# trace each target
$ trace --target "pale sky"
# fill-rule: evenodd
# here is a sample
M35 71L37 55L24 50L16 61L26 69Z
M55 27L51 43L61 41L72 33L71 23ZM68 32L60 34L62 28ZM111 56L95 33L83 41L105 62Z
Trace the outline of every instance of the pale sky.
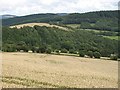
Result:
M18 15L18 16L31 14L44 13L80 13L93 11L108 10L117 10L118 8L118 4L119 0L0 0L0 15L7 14Z

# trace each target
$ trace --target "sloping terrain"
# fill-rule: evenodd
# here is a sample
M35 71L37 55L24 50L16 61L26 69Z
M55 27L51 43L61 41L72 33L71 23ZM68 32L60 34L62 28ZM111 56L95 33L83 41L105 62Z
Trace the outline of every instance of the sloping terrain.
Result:
M10 27L10 28L14 28L15 27L19 29L19 28L27 26L32 27L36 26L34 25L40 26L53 27L59 28L60 29L67 30L67 28L56 25L51 25L48 23L25 23L27 24L22 24L11 26Z
M79 24L80 26L80 28L85 29L94 29L108 31L114 31L118 32L118 10L113 10L115 11L98 11L94 12L80 13L72 13L63 15L57 14L48 13L44 14L34 14L25 16L15 17L16 18L3 19L2 24L4 26L16 25L20 24L31 23L46 23L61 24L65 24L63 25L70 24Z
M118 53L118 42L117 40L113 40L106 38L102 37L104 36L100 36L96 33L87 31L88 30L78 30L68 29L68 31L66 30L54 27L38 26L33 26L35 27L25 27L17 29L18 28L11 28L3 27L2 32L3 45L2 50L5 52L13 52L17 50L17 51L24 50L25 52L28 50L34 50L40 52L41 49L39 48L42 48L46 50L48 49L53 50L53 51L66 49L68 51L78 52L82 50L85 50L85 52L91 51L94 52L96 51L100 53L102 57L107 57L114 52L114 53ZM43 25L47 25L49 26L49 24L45 24Z
M46 54L26 53L3 53L3 77L2 79L3 83L3 87L33 87L52 88L100 88L98 87L105 88L111 88L115 87L116 88L118 87L117 83L118 79L118 63L117 61L113 61L96 59L85 58L69 56L65 56L53 55Z

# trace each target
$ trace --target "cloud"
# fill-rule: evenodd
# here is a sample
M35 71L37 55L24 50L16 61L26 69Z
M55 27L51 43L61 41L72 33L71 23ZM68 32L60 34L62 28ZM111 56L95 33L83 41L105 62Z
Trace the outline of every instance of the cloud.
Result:
M23 15L39 13L69 13L80 12L78 13L85 12L93 11L104 10L114 10L118 9L118 4L119 0L1 0L0 3L0 14L6 14Z

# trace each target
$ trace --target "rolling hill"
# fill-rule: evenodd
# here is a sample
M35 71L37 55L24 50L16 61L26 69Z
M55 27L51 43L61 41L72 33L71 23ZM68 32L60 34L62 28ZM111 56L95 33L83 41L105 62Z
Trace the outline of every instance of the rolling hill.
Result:
M51 25L48 23L25 23L27 24L22 24L11 26L9 27L12 28L18 28L19 29L27 26L30 27L34 27L35 25L40 26L53 27L54 27L58 28L62 30L66 30L67 31L69 29L61 26L55 25Z
M83 13L79 13L63 14L59 14L61 13L57 14L50 13L42 14L36 14L24 16L11 18L7 19L3 19L3 26L7 26L20 24L31 23L45 23L60 24L65 24L63 25L70 24L78 24L82 27L79 28L88 29L95 29L100 30L115 31L117 32L118 30L118 12L117 10L115 11L99 11L93 12Z
M84 30L71 30L67 31L60 28L55 27L37 26L38 25L31 27L25 27L17 29L18 28L13 28L3 27L3 35L2 33L3 41L3 51L12 51L12 52L17 50L18 51L22 49L26 51L27 50L38 50L39 53L39 49L46 50L51 49L52 51L59 50L65 50L75 52L82 50L85 50L86 52L90 51L94 52L96 51L100 52L102 56L110 56L111 53L118 53L118 42L117 40L113 40L102 37L104 36L99 36L95 33Z

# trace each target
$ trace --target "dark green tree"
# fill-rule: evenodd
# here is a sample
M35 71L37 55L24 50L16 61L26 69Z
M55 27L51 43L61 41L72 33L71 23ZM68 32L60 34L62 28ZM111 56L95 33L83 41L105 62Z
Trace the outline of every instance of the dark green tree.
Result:
M96 58L100 58L101 56L101 54L100 53L96 51L96 52L93 53L93 56Z
M80 50L79 52L79 56L82 57L84 57L87 53L87 51L85 50Z
M51 54L52 51L49 47L46 51L47 54Z
M68 52L67 49L65 49L65 48L61 50L61 53L67 53Z
M89 57L93 58L93 52L92 51L88 51L87 54Z

